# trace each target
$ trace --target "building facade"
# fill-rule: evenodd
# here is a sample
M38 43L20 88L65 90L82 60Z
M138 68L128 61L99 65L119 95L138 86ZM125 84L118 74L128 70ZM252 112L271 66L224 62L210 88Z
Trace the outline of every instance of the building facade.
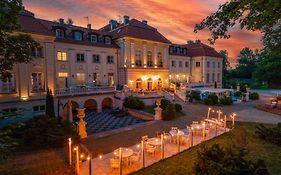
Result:
M125 16L122 23L112 20L106 25L99 30L92 29L90 24L86 27L75 26L71 24L67 24L61 19L57 22L49 21L37 18L30 12L26 11L20 15L20 23L23 29L15 33L28 33L41 45L33 51L33 61L27 64L18 64L14 66L11 78L4 82L0 80L0 110L7 112L22 112L28 114L42 114L45 110L45 99L47 87L51 89L55 98L55 111L61 115L67 111L67 104L71 101L73 111L79 107L101 111L105 108L122 107L115 103L115 98L116 86L121 87L125 85L133 91L157 91L169 87L170 82L191 83L202 83L206 85L221 87L222 61L219 55L213 48L198 42L184 45L177 45L173 44L167 39L155 28L150 26L147 21L139 21Z

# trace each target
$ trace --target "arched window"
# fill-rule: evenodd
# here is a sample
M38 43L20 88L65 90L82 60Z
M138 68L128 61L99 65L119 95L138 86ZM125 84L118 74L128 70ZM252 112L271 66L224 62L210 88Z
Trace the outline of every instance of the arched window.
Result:
M163 63L162 54L161 52L158 52L157 56L158 62L158 67L163 67Z
M142 66L141 52L141 50L137 50L135 54L135 65L138 66Z
M149 51L147 53L147 65L148 67L152 67L153 66L152 53L153 52Z
M141 79L137 79L136 82L136 89L141 89L142 87L142 80Z

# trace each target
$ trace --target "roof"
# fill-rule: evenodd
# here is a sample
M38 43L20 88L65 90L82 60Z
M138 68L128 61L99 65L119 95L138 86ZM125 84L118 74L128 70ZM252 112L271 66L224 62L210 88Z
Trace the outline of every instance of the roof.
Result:
M171 47L175 47L176 48L178 47L182 49L186 49L187 51L185 53L181 52L182 53L174 52L169 52L170 55L189 56L193 57L200 56L204 56L217 57L221 58L221 56L214 48L209 46L205 44L200 42L201 41L198 41L194 42L182 45L178 44L172 44Z
M58 38L55 39L55 42L59 42L75 44L79 44L92 46L103 47L111 47L118 48L119 46L114 42L111 43L113 44L106 44L102 42L98 42L94 43L95 42L89 42L89 41L84 39L81 41L74 40L71 32L77 30L81 31L85 34L86 33L94 33L98 35L99 36L108 36L112 37L106 32L102 32L97 30L91 29L86 28L78 26L63 24L61 24L57 22L40 19L37 19L40 23L44 25L48 30L53 31L53 27L62 27L66 29L66 33L65 38L62 39ZM85 36L86 35L82 36L85 37Z
M55 36L53 35L55 34L50 31L44 26L35 18L34 17L33 13L32 13L28 11L25 11L20 15L19 19L21 27L21 31L29 33L40 34L47 35L51 35Z
M115 42L111 42L111 44L106 44L103 42L97 42L95 43L90 41L86 39L84 39L81 41L74 40L71 32L74 30L79 30L83 32L83 38L84 38L88 37L84 34L96 33L98 36L108 36L113 37L107 34L109 33L100 31L86 28L78 26L63 24L61 24L57 22L51 21L35 18L33 13L26 10L24 10L21 14L19 18L20 19L21 31L29 33L47 35L56 37L55 36L54 26L55 27L63 27L65 30L65 38L61 39L57 38L55 38L54 42L59 42L75 44L87 45L91 46L104 47L115 48L119 48L117 44Z
M129 37L154 41L171 44L169 43L172 43L166 38L159 32L158 32L156 28L152 27L151 26L136 19L132 19L126 24L119 24L114 30L110 30L110 26L109 24L100 29L99 31L107 32L114 37L112 38L115 39L116 39L124 37Z

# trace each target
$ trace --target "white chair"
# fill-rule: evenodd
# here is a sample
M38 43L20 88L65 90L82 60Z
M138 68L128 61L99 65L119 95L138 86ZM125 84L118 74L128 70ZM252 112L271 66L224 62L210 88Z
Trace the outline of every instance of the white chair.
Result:
M111 158L110 161L110 165L112 169L118 169L120 166L120 160L119 159Z
M134 152L134 153L131 157L130 155L129 161L130 159L130 163L136 163L140 161L141 154L141 150L137 151L139 152Z
M146 147L146 151L147 153L155 155L156 149L154 146L147 144Z
M172 143L172 136L168 133L164 132L163 134L164 136L164 140L169 140L170 143Z

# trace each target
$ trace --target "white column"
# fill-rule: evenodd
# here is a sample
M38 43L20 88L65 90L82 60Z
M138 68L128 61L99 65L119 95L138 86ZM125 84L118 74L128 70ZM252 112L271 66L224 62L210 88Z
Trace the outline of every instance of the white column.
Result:
M147 49L145 44L143 47L143 66L146 67L147 65Z
M128 48L127 50L128 45L126 41L124 39L123 43L124 41L123 46L124 44L123 52L124 50L124 65L128 66L128 56L127 52Z
M168 62L167 58L168 50L167 48L164 48L163 59L163 66L164 68L168 68Z
M157 66L157 61L158 63L157 56L157 46L154 46L154 52L153 50L154 60L154 66Z
M131 43L131 64L130 62L131 67L134 67L135 65L135 50L134 43Z

